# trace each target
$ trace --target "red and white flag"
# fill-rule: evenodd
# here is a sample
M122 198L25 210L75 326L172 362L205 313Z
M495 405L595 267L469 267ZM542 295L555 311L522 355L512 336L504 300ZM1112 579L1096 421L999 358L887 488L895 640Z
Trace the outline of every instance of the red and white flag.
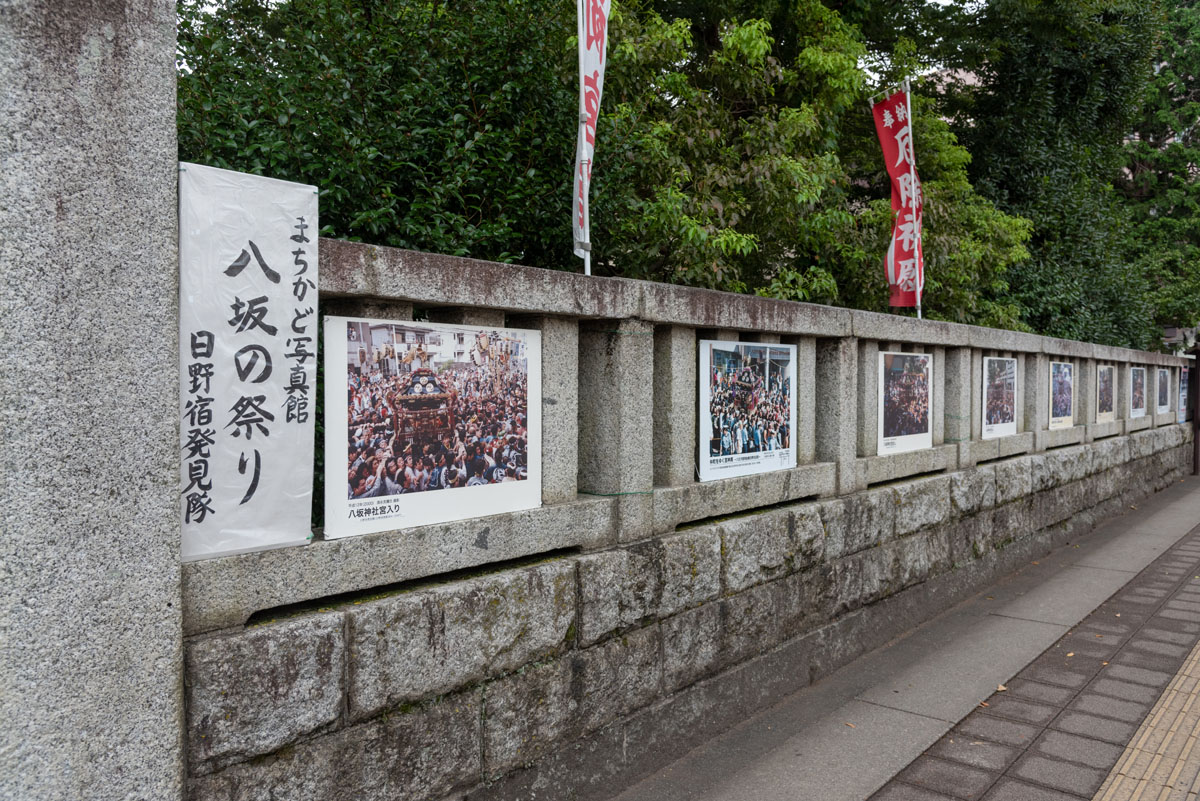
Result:
M916 171L912 140L909 94L905 87L871 106L892 189L891 203L894 214L893 232L885 261L885 270L890 290L890 307L920 307L924 281L923 252L921 241L923 198L920 181Z
M575 254L585 260L586 272L590 273L590 231L588 209L588 199L599 109L603 85L604 68L607 54L607 27L612 0L577 0L580 78L579 129L575 162L573 205L573 237Z

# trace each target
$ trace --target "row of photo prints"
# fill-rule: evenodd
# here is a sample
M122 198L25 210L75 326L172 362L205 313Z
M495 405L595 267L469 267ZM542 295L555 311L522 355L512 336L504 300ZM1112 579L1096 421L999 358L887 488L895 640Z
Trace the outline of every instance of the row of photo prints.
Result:
M419 322L326 317L324 335L326 430L325 537L336 538L533 508L541 505L541 343L539 331ZM796 345L701 340L699 344L699 418L698 479L705 481L784 469L797 465L797 349ZM879 353L878 453L882 455L932 447L931 404L934 369L930 353ZM982 437L988 439L1016 434L1017 359L987 357L983 363ZM1050 428L1073 426L1075 399L1073 365L1052 361L1050 371ZM1096 393L1097 422L1115 420L1115 365L1098 367ZM1129 375L1130 417L1146 415L1146 368L1133 367ZM1169 411L1170 372L1159 369L1156 412ZM346 484L332 479L335 455L345 450ZM1186 371L1180 389L1180 410L1186 395Z

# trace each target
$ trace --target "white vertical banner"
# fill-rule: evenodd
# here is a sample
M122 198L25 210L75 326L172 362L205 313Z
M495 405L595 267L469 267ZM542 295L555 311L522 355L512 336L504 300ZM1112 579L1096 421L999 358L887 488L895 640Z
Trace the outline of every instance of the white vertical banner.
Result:
M607 41L607 26L612 0L577 0L577 12L579 63L579 124L575 162L573 204L573 230L574 254L585 260L585 272L590 275L590 244L589 193L599 109L602 93Z
M312 470L316 413L318 198L315 187L182 162L179 172L181 435L182 560L187 561L307 542L311 537Z

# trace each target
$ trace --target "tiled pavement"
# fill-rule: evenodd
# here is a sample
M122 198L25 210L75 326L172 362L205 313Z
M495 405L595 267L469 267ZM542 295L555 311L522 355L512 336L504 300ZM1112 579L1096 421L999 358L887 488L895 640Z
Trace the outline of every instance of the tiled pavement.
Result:
M1097 798L1106 801L1160 801L1198 798L1193 784L1200 769L1200 700L1200 646L1200 529L1196 528L1150 565L954 727L873 796L872 801L1070 801Z

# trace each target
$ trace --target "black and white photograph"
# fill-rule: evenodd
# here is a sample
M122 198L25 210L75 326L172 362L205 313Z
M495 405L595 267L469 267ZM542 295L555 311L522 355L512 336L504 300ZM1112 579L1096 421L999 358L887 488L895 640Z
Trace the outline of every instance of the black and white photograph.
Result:
M1130 372L1130 418L1139 418L1145 416L1147 408L1146 387L1146 367L1131 367Z
M882 455L932 447L932 390L933 370L931 354L880 352L879 357L879 393L878 454Z
M1016 382L1017 360L1012 358L984 357L983 362L983 386L982 439L989 439L1016 434Z
M699 344L699 416L700 426L698 472L701 481L758 473L796 466L796 452L794 440L796 424L796 346L787 345L701 340Z
M1115 421L1115 367L1111 365L1100 365L1097 369L1096 423L1103 423Z
M1157 368L1157 380L1156 385L1157 393L1156 414L1165 414L1170 411L1169 406L1171 378L1170 370L1167 368Z
M1051 361L1050 366L1050 411L1048 429L1070 428L1073 424L1074 400L1073 365L1069 363Z
M326 321L326 536L339 537L530 508L540 504L540 333L536 331L328 317Z

